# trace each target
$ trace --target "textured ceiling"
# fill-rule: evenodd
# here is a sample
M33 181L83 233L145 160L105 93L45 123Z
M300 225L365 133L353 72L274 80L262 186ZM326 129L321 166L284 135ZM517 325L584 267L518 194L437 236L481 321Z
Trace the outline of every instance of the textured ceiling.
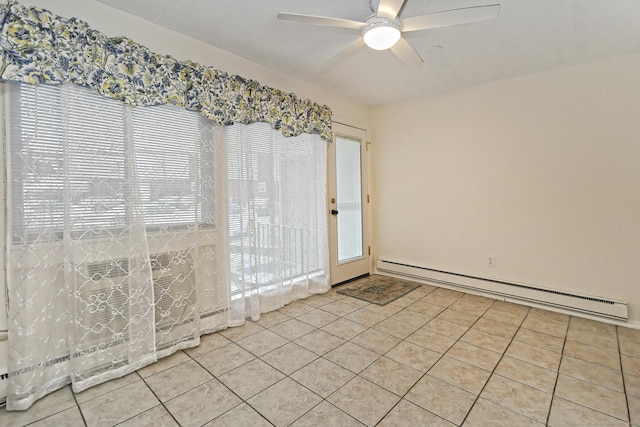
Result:
M567 66L640 51L640 0L407 0L399 17L404 18L445 10L501 2L502 8L497 20L415 32L404 36L424 59L424 64L417 67L406 66L390 51L374 51L364 46L345 59L321 71L319 65L360 36L358 31L281 21L276 19L278 11L335 17L363 21L372 14L368 0L135 0L98 0L106 4L309 82L347 96L366 105L379 105Z

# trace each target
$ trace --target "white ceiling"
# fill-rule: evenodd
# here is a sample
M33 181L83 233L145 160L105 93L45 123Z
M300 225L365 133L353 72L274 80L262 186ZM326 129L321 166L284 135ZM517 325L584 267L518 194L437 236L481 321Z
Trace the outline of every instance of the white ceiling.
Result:
M281 21L276 19L278 11L336 17L362 21L373 14L367 0L97 0L106 4L309 82L347 96L366 105L379 105L567 66L640 51L640 0L407 0L399 17L404 18L450 9L496 3L502 4L500 16L496 20L411 33L404 36L424 59L425 63L418 67L405 66L391 51L375 51L363 46L351 56L321 72L318 65L361 36L358 31Z

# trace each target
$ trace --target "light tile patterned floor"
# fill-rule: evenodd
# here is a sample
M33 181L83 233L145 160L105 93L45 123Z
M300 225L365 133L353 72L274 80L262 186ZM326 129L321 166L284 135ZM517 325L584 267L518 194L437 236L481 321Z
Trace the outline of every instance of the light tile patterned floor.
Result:
M260 320L203 337L199 347L179 352L137 372L75 395L68 386L46 397L24 412L7 412L0 408L1 426L264 426L530 426L619 426L640 425L640 331L425 285L388 305L381 307L338 294L335 290L291 304L278 311L263 315Z

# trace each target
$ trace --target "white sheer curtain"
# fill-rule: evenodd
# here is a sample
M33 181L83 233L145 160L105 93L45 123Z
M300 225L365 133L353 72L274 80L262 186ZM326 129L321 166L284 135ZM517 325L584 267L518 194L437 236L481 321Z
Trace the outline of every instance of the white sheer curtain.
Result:
M235 125L221 129L227 151L228 167L227 199L229 206L229 251L231 294L230 325L239 325L247 318L258 319L260 314L277 309L293 300L306 297L312 293L321 293L329 290L326 202L326 178L327 146L318 135L304 135L294 138L286 138L266 124L257 123L249 125Z
M75 392L133 371L179 349L197 345L202 334L237 325L298 298L328 290L325 191L326 144L313 136L285 138L264 124L216 127L198 114L170 106L132 108L76 86L36 86L6 84L7 146L7 283L9 298L9 383L7 410L25 409L42 396L72 382Z

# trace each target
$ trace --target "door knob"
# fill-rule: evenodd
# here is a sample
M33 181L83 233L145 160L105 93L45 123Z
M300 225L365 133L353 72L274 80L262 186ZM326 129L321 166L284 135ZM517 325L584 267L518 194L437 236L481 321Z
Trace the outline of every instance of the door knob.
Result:
M332 215L337 215L339 213L338 210L332 209L331 212Z

